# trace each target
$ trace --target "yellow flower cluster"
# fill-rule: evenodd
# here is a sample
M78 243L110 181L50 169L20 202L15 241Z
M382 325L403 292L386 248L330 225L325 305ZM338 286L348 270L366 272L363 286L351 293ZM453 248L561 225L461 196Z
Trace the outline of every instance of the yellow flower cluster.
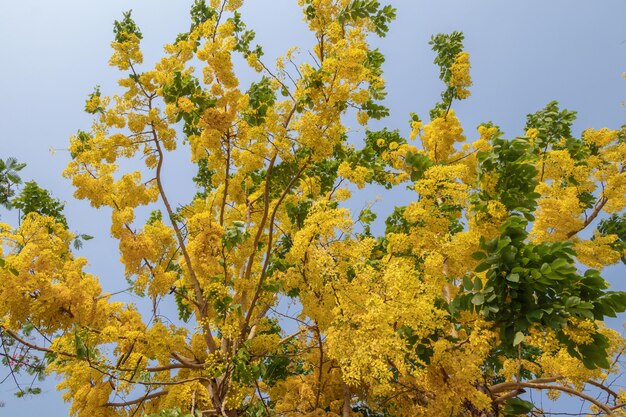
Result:
M362 166L358 166L353 169L348 162L344 161L340 164L337 174L349 180L356 185L360 189L364 187L370 173L368 169Z
M88 112L95 112L98 108L102 106L102 101L100 97L96 95L93 95L87 102L85 108Z
M468 88L472 85L470 70L469 53L464 51L456 55L453 63L450 69L451 75L450 82L450 86L454 88L458 97L461 99L469 98L470 92Z
M537 138L539 133L538 129L534 128L529 128L524 134L532 140L533 140Z
M195 106L193 104L189 98L185 97L180 97L177 102L178 108L180 108L183 112L188 113L194 112L193 111Z
M495 334L489 330L489 324L476 317L470 333L458 334L466 339L466 343L457 347L451 346L451 342L441 340L433 343L434 353L431 361L432 365L428 367L428 388L433 394L434 399L428 402L427 407L420 415L448 415L458 409L463 402L468 401L479 410L488 409L491 405L491 399L486 394L475 388L476 382L482 378L483 373L480 365L489 353L496 338Z
M466 141L463 133L463 129L453 109L451 109L445 116L437 117L428 124L424 126L421 138L423 146L431 159L437 162L446 161L454 152L454 143Z
M615 168L612 175L607 179L605 188L602 195L608 200L603 209L608 213L618 213L626 207L626 172L623 168L619 171Z
M583 207L578 197L578 191L576 187L559 187L542 182L536 187L536 191L543 196L538 203L538 208L536 214L536 218L531 233L531 238L536 242L550 242L562 240L566 240L569 233L577 231L583 226L583 221L580 217L583 211Z
M419 121L413 121L411 124L411 131L409 136L411 140L413 140L417 138L421 131L423 126L423 123Z
M601 269L607 266L615 263L619 261L621 257L626 255L615 250L610 245L617 240L617 235L612 234L610 235L596 235L593 239L587 240L577 240L574 248L577 254L578 261L594 269Z
M578 319L573 317L569 319L568 326L563 331L566 336L573 342L578 345L587 345L593 342L593 336L597 331L597 326L593 320L585 319Z
M484 125L480 125L477 129L480 136L478 140L472 143L472 147L476 150L483 151L488 151L491 147L490 142L493 138L499 131L497 127L489 127Z
M445 204L453 206L464 206L466 202L468 186L461 181L467 174L467 168L462 165L457 164L453 165L437 165L430 168L425 172L423 178L414 184L414 189L421 197L419 204L424 205L440 205ZM409 221L418 221L413 218ZM407 219L412 216L407 215Z
M114 66L121 70L128 70L131 65L143 63L143 55L139 47L140 41L136 34L133 33L124 35L128 39L124 42L112 42L111 46L113 47L114 52L109 61L109 65Z
M618 131L605 128L599 130L593 129L588 129L583 132L583 140L587 143L595 146L599 148L605 147L616 140L618 136Z

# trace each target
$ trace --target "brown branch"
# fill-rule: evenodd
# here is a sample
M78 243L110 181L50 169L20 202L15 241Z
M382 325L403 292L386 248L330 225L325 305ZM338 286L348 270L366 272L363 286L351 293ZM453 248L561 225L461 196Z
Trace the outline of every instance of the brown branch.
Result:
M454 97L451 97L447 107L443 118L446 120L448 115L451 108L451 107Z
M184 357L181 355L174 352L171 355L183 365L188 368L192 368L201 369L205 367L205 364L189 358Z
M601 197L597 204L596 204L592 213L585 220L581 227L566 234L568 239L572 237L584 229L595 220L595 219L599 214L605 205L608 201L608 197Z
M576 230L572 231L567 234L567 239L572 237L584 229L595 220L605 205L609 201L608 197L602 196L598 201L595 206L593 211L585 220L582 226ZM619 174L625 173L626 169L626 164L619 170Z
M19 391L23 391L21 386L17 379L15 372L14 364L10 361L11 356L7 350L4 340L2 340L2 348L4 352L5 357L7 358L7 362L6 362L9 368L10 374L9 374L12 378L16 386L19 390ZM7 380L8 376L4 379Z
M254 380L254 381L259 397L264 408L267 416L271 416L271 413L265 400L262 395L262 391L261 390L257 379Z
M480 150L478 149L475 150L464 155L454 160L447 162L446 165L448 165L456 163L478 152Z
M174 230L191 279L194 286L195 295L200 308L199 311L200 318L206 319L206 304L200 284L195 272L180 229L164 189L162 182L161 173L164 157L154 125L154 122L151 122L152 133L154 142L159 156L156 171L157 185L159 192L167 211L172 226ZM208 348L211 353L215 353L218 350L209 326L208 320L200 320L202 323L203 335Z
M301 330L288 336L282 338L277 344L277 346L280 346L288 342L302 333L305 330Z
M266 275L272 249L274 224L276 215L279 207L295 183L300 177L310 162L310 157L291 180L279 198L272 211L269 222L268 241L264 264L262 268L258 284L255 293L251 302L245 318L244 324L242 328L242 332L245 332L251 319L252 313L256 305L256 303L261 293Z
M517 388L520 382L514 381L507 382L501 383L488 388L491 393L494 394L505 391L508 391ZM564 378L560 376L556 376L558 377L553 377L536 379L527 381L526 383L533 383L537 384L546 383L552 383Z
M107 376L111 379L126 382L132 384L136 384L145 386L149 387L156 386L168 386L179 385L191 382L198 381L202 381L209 384L213 383L213 380L207 377L200 376L183 379L175 381L149 381L133 380L134 375L131 376L131 378L127 378L121 377L105 370L99 368L95 365L88 359L87 360L90 368L95 370L99 372L103 375Z
M172 364L145 368L144 370L148 372L160 372L174 369L187 368L195 368L197 369L204 368L204 364L197 363L174 352L170 355L181 363L179 364ZM3 331L12 338L23 345L34 350L46 353L53 353L62 356L73 358L78 358L77 355L66 352L58 352L48 348L33 344L20 337L10 330L4 329ZM97 366L112 370L126 372L131 372L135 369L129 368L121 368L99 363Z
M324 359L323 342L319 328L316 324L315 326L310 327L315 333L318 340L319 356L320 354L319 363L319 372L317 378L317 386L315 402L315 410L319 407L320 398L322 389L322 380Z
M146 98L150 101L153 97L153 95L149 95L145 89L144 85L143 84L139 79L138 75L135 69L131 60L129 58L128 62L131 69L133 73L133 78L139 86Z
M344 399L342 409L342 417L350 417L352 413L351 406L351 393L349 388L347 384L345 382L343 385L344 397Z
M518 396L525 392L524 390L519 389L517 390L511 391L508 393L498 397L495 399L495 403L497 404L505 402L507 400Z
M224 216L225 208L227 200L227 195L229 187L230 164L231 154L230 140L230 136L227 132L226 137L226 160L225 175L223 196L221 205L220 214L220 225L224 225Z
M591 380L590 380L586 382L604 391L615 398L618 398L618 393L617 393L608 387L601 383Z
M257 58L257 60L261 65L266 72L274 79L278 82L287 93L291 99L292 101L296 102L296 100L289 89L278 76L275 75L261 60Z
M151 394L147 394L139 398L133 400L122 402L108 402L103 405L106 407L124 407L132 405L139 404L148 400L162 396L168 394L169 390L165 390L157 392Z
M294 105L291 109L286 118L283 124L284 127L287 128L292 118L296 111L296 106Z
M215 26L213 30L213 31L212 39L214 43L216 39L217 30L223 14L225 6L226 6L226 1L222 1L221 7L216 20Z
M564 392L573 395L590 402L598 407L608 414L612 413L611 409L605 404L592 397L585 394L572 388L566 387L567 386L552 385L540 383L518 382L513 382L515 385L510 388L513 390L518 390L522 388L526 388L544 390L556 390ZM492 391L492 393L501 392L508 389L505 388L498 391ZM503 383L498 385L504 385Z
M258 227L252 246L252 248L257 248L262 235L263 235L263 230L269 214L269 199L270 201L269 192L271 175L277 156L277 152L275 152L270 161L266 175L265 187L263 195L264 199L263 215ZM246 268L244 272L244 280L248 281L251 275L256 251L253 251L248 258L246 265ZM243 290L241 298L241 303L242 307L246 308L247 291ZM242 335L245 327L241 327Z
M11 337L21 344L26 346L34 350L49 353L53 353L71 357L76 357L76 355L61 353L63 352L54 352L53 350L33 344L23 339L13 332L7 329L2 329L5 333Z

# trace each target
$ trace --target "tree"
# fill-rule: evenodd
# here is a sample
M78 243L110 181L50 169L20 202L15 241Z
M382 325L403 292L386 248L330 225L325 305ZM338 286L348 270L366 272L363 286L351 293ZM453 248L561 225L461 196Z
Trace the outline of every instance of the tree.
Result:
M6 161L0 159L0 204L6 208L10 208L10 198L14 196L16 188L21 182L18 172L24 168L25 164L19 164L15 158L7 158Z
M382 52L368 48L367 35L385 36L395 10L374 0L301 0L305 19L317 42L310 55L291 50L271 67L237 11L241 0L196 1L192 7L190 30L165 47L166 55L151 69L142 70L141 33L128 11L114 26L112 65L125 72L119 95L106 96L96 87L84 109L95 116L92 128L70 138L71 159L64 174L76 188L75 197L111 212L111 236L116 237L130 290L153 306L148 315L102 291L97 277L85 272L86 261L71 249L77 236L69 231L60 203L33 184L13 204L25 211L19 228L1 224L2 252L0 299L3 338L41 354L39 364L62 378L59 386L76 416L115 416L200 414L207 416L414 416L489 416L543 413L522 395L530 389L577 396L591 404L591 413L621 413L626 397L605 383L609 374L619 373L619 358L626 345L618 333L604 326L602 320L626 309L626 293L610 292L598 269L625 259L626 145L624 130L588 129L577 139L570 130L576 114L552 103L528 117L525 135L509 140L491 122L478 126L479 140L468 144L452 104L470 97L470 64L461 33L434 35L432 45L445 89L426 122L411 114L412 137L404 139L397 130L368 131L357 147L348 142L348 119L354 117L361 125L386 116ZM377 215L368 207L353 218L344 203L350 198L350 183L359 188L376 183L391 189L410 185L416 201L398 209L385 221L386 233L375 237L370 227ZM190 150L198 193L180 207L170 200L164 174L170 154L182 148ZM252 86L240 87L232 61L239 54L260 74ZM180 311L178 319L158 315L158 304L171 298ZM591 384L609 397L598 400L582 389ZM282 306L290 300L300 311L290 315ZM32 204L34 195L49 203L45 210ZM578 235L593 226L597 228L589 240Z

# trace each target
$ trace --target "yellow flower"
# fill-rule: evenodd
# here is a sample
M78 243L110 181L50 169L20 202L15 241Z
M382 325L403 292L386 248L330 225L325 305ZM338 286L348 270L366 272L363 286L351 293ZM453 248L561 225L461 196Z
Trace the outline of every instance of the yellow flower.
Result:
M580 262L592 268L601 269L607 266L615 263L619 261L622 255L619 251L614 250L611 245L613 243L617 240L617 235L612 234L610 235L595 235L593 239L587 240L577 241L574 248L577 254L577 257Z
M335 194L337 199L337 200L342 201L349 199L351 196L351 192L346 188L338 188Z
M410 133L410 139L414 140L419 134L421 130L423 125L422 122L418 121L414 121L411 123L411 127L412 129Z
M194 104L193 104L189 98L185 97L179 97L177 103L178 107L184 112L187 113L191 113L195 108Z
M470 70L469 53L464 51L457 54L450 69L451 73L450 86L456 88L456 94L460 99L464 99L470 96L470 92L468 88L472 85Z
M362 111L359 111L357 114L357 122L361 125L363 126L366 125L369 120L369 116L366 112Z
M423 145L429 156L435 161L444 161L448 159L451 154L455 152L454 145L455 142L461 142L465 140L462 127L452 108L445 117L438 117L434 119L428 124L424 126L423 133L421 137Z
M530 138L532 139L536 139L538 135L539 132L538 129L534 128L530 128L526 131L525 135Z
M259 60L257 54L255 53L249 53L246 59L249 66L259 72L263 70L263 66Z
M109 65L117 67L121 70L128 70L131 64L141 64L143 61L143 56L139 48L140 40L135 33L125 33L126 42L112 42L111 46L113 47L114 52L109 61Z
M583 139L586 143L594 145L601 148L609 144L617 139L618 135L618 131L614 130L610 130L606 128L603 128L599 130L592 129L588 129L583 132Z

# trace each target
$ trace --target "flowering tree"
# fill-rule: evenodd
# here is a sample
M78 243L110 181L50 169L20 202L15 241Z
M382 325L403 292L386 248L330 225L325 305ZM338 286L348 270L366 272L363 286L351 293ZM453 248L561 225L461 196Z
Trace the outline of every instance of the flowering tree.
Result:
M362 142L355 146L346 141L350 116L362 125L389 114L384 105L383 54L368 47L368 35L385 36L395 10L374 0L300 0L306 22L317 43L308 55L292 49L270 66L237 12L242 0L197 0L191 10L191 28L165 47L165 56L151 69L142 68L141 33L128 12L116 25L111 64L123 71L120 95L105 96L96 88L84 108L95 117L90 131L80 131L70 139L71 160L64 174L76 186L75 197L111 211L111 235L116 238L130 291L148 301L148 314L101 291L98 278L84 271L87 260L74 254L62 206L34 184L13 200L24 208L19 228L1 223L0 308L3 343L25 351L18 359L5 355L6 365L56 373L74 416L194 415L217 416L510 416L543 412L521 395L531 389L575 396L587 402L592 413L621 414L626 395L610 388L605 380L618 370L625 341L602 321L626 309L626 293L609 291L598 269L624 260L626 253L626 143L624 130L588 129L577 139L570 130L576 114L552 103L528 117L525 135L507 141L493 123L479 125L477 139L468 143L452 105L470 96L469 56L460 33L434 35L431 42L445 89L425 122L412 113L410 139L395 130L366 131ZM415 201L394 210L381 237L371 234L375 212L365 209L353 217L343 204L350 198L350 183L359 188L376 183L389 188L410 185ZM182 206L171 202L163 176L170 154L187 148L197 169L197 194ZM242 87L233 69L233 56L240 54L259 75L256 82ZM177 303L179 318L160 316L157 305L168 297ZM584 389L589 385L603 392L602 401ZM287 299L299 308L295 315L283 308ZM589 240L579 236L581 230L596 228ZM37 365L29 368L22 358L29 356Z

